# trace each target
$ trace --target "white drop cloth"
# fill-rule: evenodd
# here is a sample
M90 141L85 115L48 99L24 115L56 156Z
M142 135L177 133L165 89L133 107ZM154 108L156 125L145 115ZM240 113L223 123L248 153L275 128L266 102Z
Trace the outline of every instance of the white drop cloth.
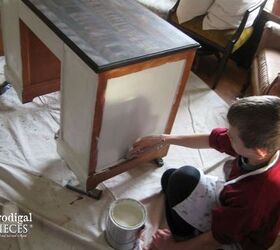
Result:
M98 186L103 192L101 200L95 200L64 188L65 184L70 180L77 180L74 175L57 153L54 135L59 128L59 92L36 98L28 104L21 104L12 87L0 97L0 209L8 201L15 203L22 212L33 213L32 229L26 238L0 238L0 249L27 250L101 249L111 249L107 244L104 238L105 218L109 204L115 199L125 197L134 198L140 201L145 205L148 215L143 242L148 243L152 234L164 221L163 204L163 197L160 191L160 179L163 172L170 167L179 167L187 164L199 167L205 171L211 171L225 160L225 155L218 153L213 150L194 150L171 146L168 156L163 159L165 163L162 168L158 168L151 164L147 164L107 180ZM225 117L228 107L226 103L203 83L197 76L191 74L188 85L178 112L172 133L178 134L208 132L214 127L226 125ZM1 82L4 81L3 70L4 58L1 58L0 72Z

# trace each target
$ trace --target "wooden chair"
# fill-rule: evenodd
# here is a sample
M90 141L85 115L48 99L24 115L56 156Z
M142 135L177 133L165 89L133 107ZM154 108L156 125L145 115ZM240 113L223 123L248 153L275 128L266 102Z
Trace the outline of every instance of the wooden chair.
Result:
M196 17L189 21L179 24L175 16L170 18L170 22L191 37L201 44L201 48L198 51L197 55L210 54L208 53L214 54L218 57L219 63L218 68L215 74L213 82L212 89L215 89L226 66L228 60L231 54L241 47L251 36L253 32L254 26L262 11L267 1L268 0L260 0L257 4L246 11L238 28L237 29L217 30L203 30L202 27L203 18L206 16L204 15ZM251 13L259 8L258 14L253 23L251 27L246 27L247 20Z

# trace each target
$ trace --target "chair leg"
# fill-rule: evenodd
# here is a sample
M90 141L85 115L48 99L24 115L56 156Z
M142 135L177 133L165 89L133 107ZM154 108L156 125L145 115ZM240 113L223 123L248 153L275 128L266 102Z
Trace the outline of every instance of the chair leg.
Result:
M217 86L218 83L222 75L224 70L229 57L229 53L226 53L222 58L221 62L219 64L218 69L214 77L212 88L214 90Z
M215 51L214 54L217 59L218 63L219 61L220 63L221 57L218 51Z
M199 61L200 59L198 55L196 55L193 62L192 66L192 70L195 72L197 72L197 71L199 67Z
M247 79L245 83L244 83L240 92L240 96L238 97L242 98L246 96L247 93L248 95L247 91L249 88L251 84L250 73L247 77Z

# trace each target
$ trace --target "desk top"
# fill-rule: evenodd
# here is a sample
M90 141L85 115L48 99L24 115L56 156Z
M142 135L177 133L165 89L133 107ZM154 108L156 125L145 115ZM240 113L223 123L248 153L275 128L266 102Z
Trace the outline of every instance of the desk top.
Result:
M107 70L165 55L191 48L198 47L197 43L186 35L138 3L134 0L32 0L22 0L27 6L77 54L83 60L97 73Z

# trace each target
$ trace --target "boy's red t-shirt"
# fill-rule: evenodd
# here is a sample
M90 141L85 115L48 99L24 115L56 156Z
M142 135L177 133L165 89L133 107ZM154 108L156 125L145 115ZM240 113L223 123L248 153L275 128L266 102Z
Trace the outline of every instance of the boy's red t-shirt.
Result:
M222 244L226 244L239 243L244 250L255 250L268 249L273 243L280 231L280 160L278 159L274 166L263 173L247 177L233 184L226 185L220 195L221 206L217 207L212 210L212 232L215 239ZM221 128L217 128L212 131L209 138L210 147L233 156L237 156L232 147L227 133L227 129ZM244 174L237 163L237 158L232 163L232 169L228 180L234 179L242 174Z

